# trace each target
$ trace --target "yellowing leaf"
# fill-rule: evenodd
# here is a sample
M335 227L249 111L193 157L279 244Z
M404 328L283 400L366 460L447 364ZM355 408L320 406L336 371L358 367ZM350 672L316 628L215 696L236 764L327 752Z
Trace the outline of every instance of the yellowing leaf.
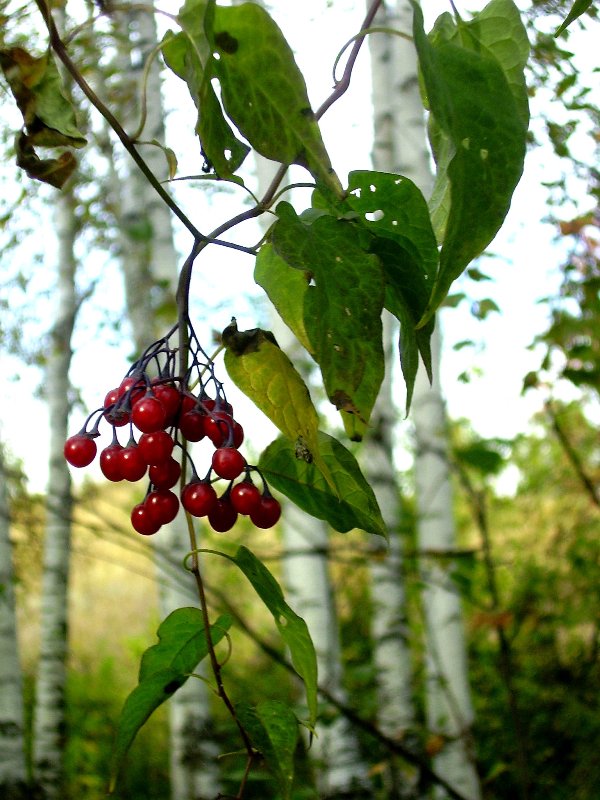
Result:
M232 334L224 330L223 339L228 348L225 354L225 365L231 379L278 428L291 442L302 441L325 476L329 477L329 471L319 455L318 430L318 416L305 383L287 356L273 340L272 335L259 329L249 332L237 332L237 326Z

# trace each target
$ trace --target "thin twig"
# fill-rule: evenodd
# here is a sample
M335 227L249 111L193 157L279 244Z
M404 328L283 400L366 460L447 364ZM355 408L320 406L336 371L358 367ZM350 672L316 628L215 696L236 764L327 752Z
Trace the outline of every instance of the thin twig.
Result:
M346 92L349 87L354 66L365 37L359 35L364 31L370 27L373 20L382 4L383 0L374 0L370 7L362 24L358 36L350 52L344 71L340 80L336 85L330 96L324 101L315 114L318 121L328 109L332 105Z
M576 474L589 497L594 505L600 508L600 495L594 482L587 473L585 468L579 455L571 443L560 421L551 401L547 400L544 405L551 422L554 431L560 443Z

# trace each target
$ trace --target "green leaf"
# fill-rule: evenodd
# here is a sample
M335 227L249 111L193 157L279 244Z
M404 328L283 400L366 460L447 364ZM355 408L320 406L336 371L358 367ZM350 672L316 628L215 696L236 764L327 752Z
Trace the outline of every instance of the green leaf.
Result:
M555 37L559 36L572 22L588 10L593 5L593 0L575 0L575 1L572 7L564 21L559 27L555 33Z
M294 769L294 756L298 738L298 725L295 715L284 703L277 701L265 701L253 708L245 704L237 704L236 712L253 745L262 755L269 770L274 776L283 800L287 800L291 797Z
M186 0L179 13L178 20L183 30L176 34L170 31L165 36L162 43L162 52L166 65L188 85L189 92L198 110L196 129L205 155L219 177L241 182L241 178L236 178L233 174L241 165L250 149L237 138L228 123L210 81L213 63L209 35L214 15L214 3L206 0Z
M162 622L157 631L159 643L147 649L142 656L139 675L140 683L156 672L166 669L173 669L182 674L190 674L208 654L208 645L204 631L202 614L199 608L188 607L175 610ZM233 619L228 615L221 615L211 627L211 637L213 645L218 644L232 625Z
M224 360L229 377L279 429L283 434L293 441L300 440L304 442L311 455L327 475L327 468L321 459L318 448L318 415L304 381L287 356L274 341L272 334L258 329L248 332L238 332L236 325L233 337L228 328L223 334L223 340L227 347ZM240 336L244 344L239 344Z
M473 38L473 29L460 38L460 44L448 41L448 25L429 40L424 33L422 12L414 1L414 37L430 109L437 126L451 144L446 146L441 163L438 150L438 175L433 202L439 202L445 184L449 181L451 203L445 231L439 270L428 307L420 323L425 324L443 300L451 284L494 237L506 216L514 189L522 173L527 132L522 109L516 98L517 72L509 74L497 59L491 40L493 31L504 39L505 34L497 24L485 27L486 35L485 50ZM465 48L465 39L469 39L469 47L474 49Z
M270 484L288 497L310 515L324 520L337 531L344 532L357 528L386 537L387 531L376 499L372 489L364 477L355 458L340 442L324 433L319 431L319 449L337 490L337 498L316 465L298 458L294 445L281 436L272 442L261 455L259 466Z
M362 222L374 236L391 239L407 252L418 269L420 281L434 278L437 270L438 260L437 244L431 224L427 202L419 188L409 179L397 174L369 171L354 171L349 174L348 196L346 202L359 216Z
M240 545L233 560L245 575L265 605L273 616L279 632L290 651L292 662L297 673L304 681L309 713L309 723L313 728L317 715L317 663L315 650L305 621L294 612L287 604L280 586L262 562L255 557L251 551Z
M0 64L23 117L30 144L45 147L66 146L81 148L86 144L86 139L77 128L74 107L63 92L61 78L52 54L48 52L40 57L31 56L27 51L19 47L0 49Z
M488 4L468 22L458 18L457 23L447 27L443 37L447 41L496 60L502 69L516 103L521 120L526 127L529 122L528 94L524 71L528 61L530 46L520 11L512 0L491 0ZM435 43L436 37L435 26L429 38Z
M325 214L310 224L305 224L288 203L280 203L277 208L278 221L272 228L271 239L276 252L291 266L310 274L315 284L308 287L304 300L304 326L313 351L322 373L324 385L330 400L343 414L345 427L351 438L360 439L367 423L384 375L381 315L384 297L384 283L381 265L377 257L367 252L371 239L357 224Z
M208 652L200 611L192 608L183 608L168 616L158 629L159 644L147 649L142 658L139 684L126 698L119 720L111 758L109 793L113 792L120 767L138 732L154 711L185 683L189 676ZM211 627L211 638L214 645L223 638L232 621L228 615L223 615Z
M425 310L427 300L424 293L428 289L417 266L412 260L408 252L392 241L379 238L373 243L373 250L378 256L382 264L386 281L385 307L400 321L400 337L399 346L401 367L407 390L406 407L407 414L410 408L419 362L420 354L430 381L432 378L431 338L435 325L435 317L430 318L424 326L417 328L417 324ZM420 307L421 314L416 313Z
M350 173L348 205L359 214L362 222L375 237L370 250L379 257L383 267L386 286L385 306L401 322L400 345L400 359L407 390L407 412L410 406L419 360L419 352L431 380L431 359L430 340L434 325L433 320L420 331L415 328L426 309L438 263L437 244L425 198L413 182L402 176L379 172L361 171Z
M278 256L274 248L270 243L266 243L260 248L256 261L254 276L256 283L263 288L283 320L303 346L309 352L313 352L304 324L304 302L309 283L309 278L307 274L291 267L282 258Z
M240 131L257 151L267 158L286 164L296 163L306 167L316 178L331 187L337 194L341 194L341 187L333 170L308 98L305 81L295 62L293 53L279 28L264 8L256 3L245 3L231 7L217 6L215 11L214 38L218 59L215 63L215 70L220 81L222 99L225 110Z
M166 669L154 673L135 688L126 699L120 717L112 754L110 775L109 794L114 791L117 775L123 760L137 733L156 709L173 695L186 681L186 677L176 669Z

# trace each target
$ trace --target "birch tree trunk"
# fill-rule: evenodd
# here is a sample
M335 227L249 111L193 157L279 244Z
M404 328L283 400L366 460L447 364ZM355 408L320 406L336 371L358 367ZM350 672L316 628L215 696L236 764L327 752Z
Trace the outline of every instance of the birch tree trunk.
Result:
M132 162L128 161L120 180L120 217L122 224L121 254L127 307L137 352L142 352L163 330L157 330L155 308L173 301L178 275L178 259L174 244L170 212ZM218 746L213 742L208 690L203 682L195 679L188 681L169 701L171 800L202 800L214 797L220 789L216 761ZM175 609L190 605L190 597L197 597L192 574L180 568L178 582L172 579L173 567L181 565L190 547L187 529L183 516L179 516L173 523L162 528L159 536L153 538L159 579L161 615L163 619ZM132 11L127 16L131 31L135 32L135 51L123 54L123 72L126 77L125 109L131 113L121 114L126 127L131 130L139 124L135 116L141 89L140 80L144 65L157 40L154 16L146 11ZM148 73L147 92L147 116L142 139L165 142L164 117L159 70L155 61ZM159 180L165 178L167 166L164 154L158 147L146 147L143 152L145 160Z
M468 686L466 656L459 595L450 578L451 563L421 560L425 588L423 594L426 635L426 698L428 727L442 747L434 760L436 771L469 800L478 800L480 791L471 750L470 728L473 717ZM396 36L390 37L377 34L369 37L373 72L373 101L375 116L374 164L376 168L399 173L411 179L428 198L433 185L422 104L419 91L416 53L411 42ZM430 388L424 369L420 369L413 400L413 419L417 444L415 459L419 549L424 552L451 550L455 545L454 520L447 451L444 407L438 378L440 341L438 328L433 341L435 382ZM375 24L409 33L412 27L412 10L406 0L390 0L378 15ZM384 515L390 514L389 501L382 492L380 502ZM399 702L407 688L405 683L396 687L396 697ZM383 617L378 621L383 634L389 622ZM399 720L407 719L405 708L396 710ZM380 670L380 679L385 686L385 671ZM394 697L394 686L387 687ZM437 790L438 798L446 794Z
M58 243L55 317L51 330L46 372L46 390L49 415L50 443L49 474L47 491L41 609L40 652L36 683L33 734L33 758L34 774L50 800L64 797L63 754L66 734L65 701L68 640L68 588L71 534L72 493L69 468L63 456L63 446L68 434L68 422L71 403L69 375L72 354L71 343L77 308L75 282L76 260L74 250L78 229L75 213L76 201L73 189L65 188L57 198L54 219Z
M413 404L413 418L416 442L415 463L420 569L424 587L422 598L425 620L426 642L426 701L428 730L435 748L440 748L434 758L434 766L439 775L469 800L479 800L481 795L479 781L474 762L474 750L471 732L473 716L468 679L468 667L460 595L451 575L454 563L446 554L455 550L456 542L444 402L439 383L440 338L439 333L432 339L434 380L431 387L423 371L416 383ZM444 799L448 795L438 787L435 797Z
M22 674L19 656L17 632L12 553L10 538L10 516L7 486L7 478L2 447L0 442L0 652L2 656L0 660L0 796L12 800L23 800L27 797L24 731L24 716Z
M287 503L279 526L282 531L284 554L284 574L287 598L294 609L307 623L317 654L319 684L341 700L348 702L344 688L338 621L328 562L329 536L328 528L323 522L309 516L291 503ZM355 732L347 720L333 709L328 709L332 720L326 724L318 722L310 753L315 769L319 798L350 797L362 797L369 784L366 777L368 769L361 756ZM276 164L256 155L259 197L264 194L275 173ZM289 331L274 311L271 318L271 326L277 340L289 355L296 344Z
M393 365L398 361L398 325L390 315L384 311L384 347L386 359L386 374L370 422L369 432L362 450L362 465L377 498L390 538L388 547L377 541L370 543L375 556L370 562L371 588L374 610L372 629L378 689L378 726L390 737L402 739L414 728L415 720L412 685L412 671L403 569L403 548L400 531L400 488L394 463L393 444L394 428L402 412L395 400L393 386ZM368 39L371 59L374 140L372 157L374 169L386 172L412 173L412 179L424 184L429 177L424 140L422 113L416 80L416 62L411 46L397 37L375 34ZM415 773L403 767L401 775L390 775L390 790L394 796L409 796L415 787ZM406 24L392 4L386 4L379 12L373 24L383 27L404 28ZM421 116L415 119L417 107Z

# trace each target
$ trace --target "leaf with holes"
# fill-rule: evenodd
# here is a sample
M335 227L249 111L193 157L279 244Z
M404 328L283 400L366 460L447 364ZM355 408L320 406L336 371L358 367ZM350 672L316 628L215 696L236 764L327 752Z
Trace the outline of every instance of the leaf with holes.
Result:
M250 148L236 137L228 123L210 81L213 62L210 41L210 33L214 16L214 3L206 0L186 0L177 17L183 31L176 33L170 31L163 37L162 52L166 65L187 84L191 96L198 110L196 129L205 155L219 177L241 182L241 178L232 175L245 159Z
M431 359L430 340L434 322L417 331L416 326L425 311L438 264L437 244L425 198L415 184L404 176L370 171L350 172L347 202L373 236L371 251L377 255L382 263L386 287L385 307L401 322L400 343L400 359L407 390L407 410L409 409L420 356L431 379Z
M526 143L527 127L522 117L522 111L513 93L513 88L501 64L493 54L489 41L484 52L451 42L442 36L426 37L423 27L423 16L419 6L412 1L414 13L414 38L431 113L439 129L452 145L446 155L448 163L438 165L437 193L441 182L450 182L450 206L440 258L440 264L427 309L421 320L422 326L428 321L445 297L451 284L493 239L505 218L514 189L522 174Z
M383 378L384 370L381 315L384 298L384 280L381 265L377 257L367 251L372 238L360 226L351 221L339 220L327 214L320 215L309 225L285 202L277 206L278 220L272 228L271 240L277 254L291 266L309 274L315 283L307 288L304 303L304 326L313 351L322 373L324 385L330 400L342 413L347 433L351 438L360 439L368 420Z
M224 359L227 372L232 380L279 429L283 434L293 441L300 440L304 442L314 460L322 467L324 474L328 474L327 466L323 463L318 450L318 416L305 383L287 356L267 333L259 329L248 332L235 332L233 340L226 330L223 338L227 348Z
M217 6L215 11L214 36L216 55L215 70L220 82L223 105L230 118L254 148L265 157L286 164L296 163L306 167L316 179L324 182L341 196L341 187L333 170L308 98L305 81L296 64L292 51L279 28L264 8L252 2L229 7Z
M279 437L266 448L260 457L259 466L270 484L288 497L297 505L313 517L324 520L338 532L346 532L357 528L386 537L387 533L378 503L371 487L363 475L355 458L339 441L323 432L319 432L319 450L336 487L335 495L316 465L299 458L292 443L284 437Z
M246 547L240 545L233 560L248 579L263 602L273 616L279 632L290 651L293 666L304 682L309 713L309 724L313 728L317 715L317 663L315 649L305 621L294 612L286 602L280 586L262 562Z
M236 705L236 712L254 747L262 756L268 769L276 779L278 788L284 800L291 797L294 769L294 756L298 738L298 722L292 710L281 701L265 701L254 707L243 704Z

